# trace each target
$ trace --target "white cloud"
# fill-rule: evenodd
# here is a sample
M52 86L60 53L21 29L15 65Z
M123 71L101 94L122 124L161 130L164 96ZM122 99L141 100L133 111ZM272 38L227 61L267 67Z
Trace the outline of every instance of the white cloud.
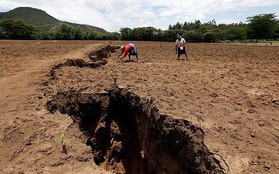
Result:
M275 14L277 17L275 18L279 19L279 9Z
M227 19L224 19L216 21L217 24L226 24L239 23L240 21L241 20ZM245 21L243 21L241 22L245 23Z
M92 25L104 28L109 31L117 31L123 27L139 27L151 25L157 28L166 29L171 24L175 24L176 22L193 21L197 19L202 20L206 20L210 16L218 15L237 11L245 13L253 7L261 7L279 5L279 0L205 0L197 2L196 0L190 0L186 1L182 0L133 0L84 0L70 0L72 1L60 0L51 1L43 0L24 0L26 1L18 0L0 0L0 10L10 10L14 8L22 6L26 7L27 6L41 9L45 11L49 14L58 19L73 22ZM218 23L224 22L237 21L234 15L234 19L226 18L222 16L218 16ZM277 14L277 17L279 12L272 12Z

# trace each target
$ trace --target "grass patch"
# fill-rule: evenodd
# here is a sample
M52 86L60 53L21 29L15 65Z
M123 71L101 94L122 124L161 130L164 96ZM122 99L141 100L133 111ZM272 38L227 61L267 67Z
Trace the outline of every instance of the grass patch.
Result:
M279 44L279 40L273 40L269 41L267 40L265 41L259 41L259 43L268 43L271 44L269 43L275 44Z

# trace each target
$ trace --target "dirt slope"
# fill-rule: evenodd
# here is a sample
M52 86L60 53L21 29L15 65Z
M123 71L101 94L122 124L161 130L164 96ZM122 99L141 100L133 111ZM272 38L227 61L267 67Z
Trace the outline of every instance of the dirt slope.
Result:
M229 166L229 173L279 173L279 121L278 117L279 109L279 47L273 46L230 45L214 44L188 44L190 62L176 60L173 43L136 42L139 52L140 63L123 61L119 63L116 52L109 58L106 65L96 69L65 66L58 69L55 73L55 78L51 80L49 74L51 68L56 64L63 63L69 58L73 59L80 58L88 61L87 53L109 44L119 45L119 42L108 42L20 41L0 41L0 62L1 66L0 79L0 108L1 112L0 129L1 148L0 173L87 173L100 173L105 172L93 163L91 149L85 145L86 139L69 117L58 112L51 114L45 109L45 102L59 91L76 90L97 93L110 89L113 84L113 78L117 79L116 85L127 88L143 98L152 99L162 114L164 113L176 118L186 119L201 127L205 133L205 143L211 152L216 153L215 157L220 160L224 168L228 171L226 164L222 161L221 156ZM60 153L61 146L59 139L61 133L65 133L68 154Z

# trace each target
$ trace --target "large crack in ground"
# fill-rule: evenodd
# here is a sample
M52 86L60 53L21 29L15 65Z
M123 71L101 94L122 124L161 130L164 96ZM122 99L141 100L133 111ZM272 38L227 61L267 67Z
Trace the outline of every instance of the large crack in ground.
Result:
M53 96L53 99L47 102L47 109L52 113L58 110L62 113L70 115L74 122L78 124L80 129L87 138L87 145L91 145L95 163L107 170L119 173L222 173L223 171L218 160L215 159L203 142L204 136L204 132L190 122L182 119L175 119L170 116L160 114L158 108L156 108L150 100L143 99L126 89L121 89L115 86L107 93L100 93L92 94L79 91L70 91L60 92Z
M112 88L106 92L98 93L87 93L81 90L61 91L54 95L46 104L47 109L53 114L57 110L64 114L68 114L78 126L87 139L86 144L92 148L93 158L95 163L106 170L121 174L123 173L132 174L137 173L141 174L148 173L175 173L179 174L196 173L225 173L220 163L208 149L204 143L204 133L202 129L183 119L176 119L168 115L160 113L158 108L154 105L152 100L142 98L125 88L119 88L115 83ZM78 67L88 67L83 65ZM78 63L72 63L73 66Z
M52 67L49 73L50 76L52 80L56 78L55 74L58 69L65 66L73 66L82 68L86 67L91 68L97 68L105 65L106 63L107 65L107 61L106 59L112 55L110 54L116 52L115 50L119 48L119 46L114 46L108 45L104 47L94 51L88 53L88 58L89 56L90 61L87 62L81 59L69 59L64 63L60 63Z

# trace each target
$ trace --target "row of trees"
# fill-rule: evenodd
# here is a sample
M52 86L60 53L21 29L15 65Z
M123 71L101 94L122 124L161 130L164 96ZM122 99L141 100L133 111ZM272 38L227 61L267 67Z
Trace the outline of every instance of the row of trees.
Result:
M118 33L102 34L83 32L78 28L74 28L65 24L63 24L57 29L59 30L55 30L46 32L40 32L35 35L36 39L51 40L118 40L120 36L120 34Z
M173 25L169 25L168 30L164 31L151 27L144 27L131 29L129 28L122 28L120 31L121 35L121 39L126 40L139 40L162 41L173 41L178 33L182 34L185 39L189 41L196 42L213 42L230 41L239 40L237 41L250 40L268 39L277 40L279 37L279 22L274 14L263 14L247 18L248 24L241 23L225 24L221 24L217 25L215 20L210 21L202 24L199 20L192 22L177 23Z
M93 33L87 33L83 32L78 28L74 28L64 23L54 30L46 31L41 31L21 21L7 20L0 22L0 39L39 39L50 40L54 39L61 40L128 40L155 41L173 41L178 33L182 34L187 41L198 42L215 42L228 41L254 39L258 41L260 39L268 39L277 40L279 37L279 22L274 14L264 14L246 18L248 19L248 24L241 23L227 24L221 24L217 25L215 19L206 23L202 23L198 20L191 22L177 23L169 26L168 30L162 30L151 27L141 27L132 29L130 28L121 28L119 33L116 32L104 35Z
M120 38L120 34L118 33L112 33L104 35L99 34L95 33L89 33L83 32L78 28L74 28L68 25L64 24L60 25L57 30L43 31L37 30L36 28L21 21L13 20L5 20L1 22L0 23L0 39L30 39L51 40L116 40Z
M26 24L21 21L7 20L0 22L0 38L3 39L32 39L34 34L34 27L31 26Z

